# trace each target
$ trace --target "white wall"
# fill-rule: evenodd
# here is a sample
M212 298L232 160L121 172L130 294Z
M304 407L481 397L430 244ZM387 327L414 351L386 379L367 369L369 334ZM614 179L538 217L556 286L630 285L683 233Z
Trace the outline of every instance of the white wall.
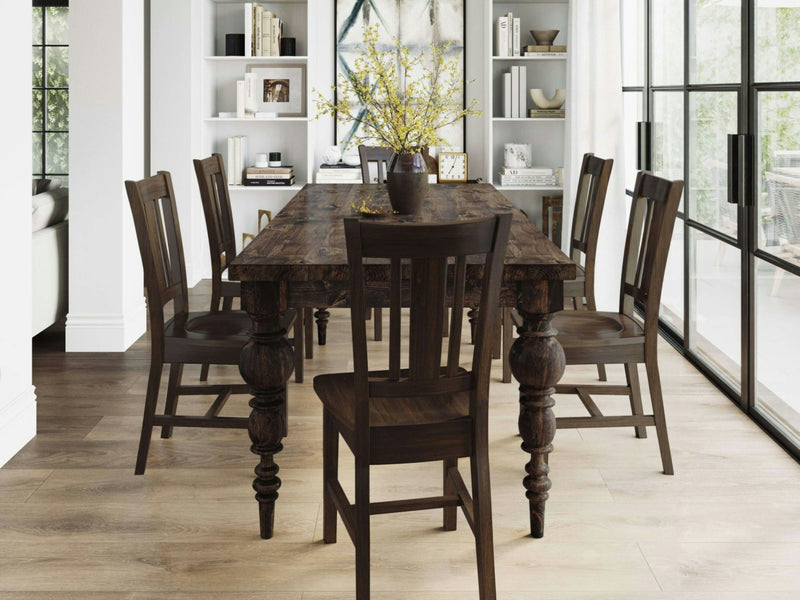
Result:
M143 178L144 165L144 21L143 0L73 0L70 4L70 160L69 312L67 318L66 351L123 351L145 332L145 311L141 262L123 180Z
M3 7L3 16L0 20L0 54L3 58L3 98L0 120L3 142L0 146L0 162L3 166L3 213L0 219L0 256L4 257L4 271L5 291L0 302L0 467L9 460L36 433L36 404L31 371L31 210L30 206L31 183L31 53L24 50L31 45L31 2L6 2Z
M188 286L192 287L203 277L210 277L210 262L208 241L200 197L192 159L204 157L200 128L201 94L192 93L202 78L200 57L203 53L201 26L201 3L197 0L157 0L152 2L150 19L151 33L151 137L150 152L152 173L162 170L170 172L177 201L184 251Z

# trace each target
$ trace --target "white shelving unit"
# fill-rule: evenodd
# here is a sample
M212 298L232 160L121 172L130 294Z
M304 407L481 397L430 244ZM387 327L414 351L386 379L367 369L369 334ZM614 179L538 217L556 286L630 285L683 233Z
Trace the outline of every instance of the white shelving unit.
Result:
M536 224L541 225L541 196L563 193L562 186L500 186L498 170L504 165L504 144L509 143L531 144L533 166L566 167L566 125L569 118L569 91L567 89L566 118L528 118L528 109L535 108L528 93L525 94L526 102L521 118L502 118L503 102L503 75L514 64L526 69L527 88L542 88L549 98L557 88L567 88L566 73L567 57L560 53L556 56L506 57L493 56L496 19L510 12L521 19L520 40L522 46L534 43L529 29L559 29L555 44L566 45L569 53L568 16L569 0L527 1L494 0L487 4L486 23L490 29L485 37L486 71L489 82L485 90L486 114L491 117L485 121L485 135L489 151L485 157L487 178L514 204L525 211ZM562 176L569 177L565 168Z
M313 176L314 147L310 122L312 91L309 45L312 38L314 8L305 0L275 0L258 3L280 18L283 24L283 36L296 38L296 56L245 57L225 55L225 34L244 32L244 2L225 0L203 0L201 18L202 54L197 58L201 72L200 130L202 155L220 152L227 162L227 138L234 136L247 136L247 166L252 164L255 153L281 152L282 164L294 166L295 186L256 187L229 185L238 245L241 244L241 232L255 232L257 209L270 209L275 215ZM220 112L236 112L236 81L242 79L249 66L267 67L271 65L300 66L304 68L303 98L301 115L260 119L219 117Z

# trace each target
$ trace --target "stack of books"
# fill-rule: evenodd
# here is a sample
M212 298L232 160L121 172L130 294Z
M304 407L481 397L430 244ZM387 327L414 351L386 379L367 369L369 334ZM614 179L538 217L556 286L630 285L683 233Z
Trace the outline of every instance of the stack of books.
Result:
M566 45L539 45L535 44L533 45L528 45L523 48L523 56L545 56L553 58L556 57L565 57L567 49Z
M557 178L552 168L542 167L532 167L520 168L502 167L499 172L500 178L500 184L503 186L552 186L557 185Z
M529 109L528 114L529 118L565 118L565 109Z
M249 2L244 4L245 56L280 56L280 41L282 33L282 21L273 13L265 9L256 2Z
M495 44L494 55L498 57L507 57L520 56L521 47L520 38L520 18L515 18L510 11L504 16L498 17L495 26Z
M243 181L243 185L248 186L290 186L296 183L292 166L282 166L280 167L248 167L245 172Z
M227 179L229 185L243 185L243 175L244 165L247 164L247 136L235 136L227 138L227 158L226 162L227 168Z
M527 70L525 66L519 66L515 65L511 67L509 72L503 74L503 82L504 86L503 91L503 118L524 118L527 104L528 89L527 86Z
M362 184L362 175L360 165L347 165L343 163L339 163L334 165L322 164L316 174L316 183L321 184L325 183L342 184Z

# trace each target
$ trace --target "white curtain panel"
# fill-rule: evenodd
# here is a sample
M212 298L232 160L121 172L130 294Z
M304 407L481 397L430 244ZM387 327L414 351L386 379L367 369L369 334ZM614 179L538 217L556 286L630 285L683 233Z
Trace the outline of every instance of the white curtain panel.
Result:
M578 175L584 153L591 152L602 158L614 158L614 164L608 190L598 243L596 275L596 297L598 310L618 310L619 290L622 258L627 222L627 205L624 183L623 106L621 71L620 0L571 0L569 8L569 51L567 67L567 98L568 124L566 141L568 162L564 177L564 232L571 232L572 211ZM565 251L569 246L569 234L562 236Z

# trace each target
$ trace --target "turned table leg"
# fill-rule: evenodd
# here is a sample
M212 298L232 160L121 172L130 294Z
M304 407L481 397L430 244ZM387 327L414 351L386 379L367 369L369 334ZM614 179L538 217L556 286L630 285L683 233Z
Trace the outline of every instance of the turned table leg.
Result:
M279 284L243 282L241 298L243 308L248 311L253 321L253 328L250 332L250 340L241 351L240 371L244 380L249 384L253 397L248 404L252 409L249 419L248 431L252 444L250 450L261 458L255 469L256 477L253 484L259 506L260 533L262 538L267 539L273 536L274 509L281 483L273 456L283 449L281 441L285 431L285 419L286 385L294 366L292 346L286 338L286 331L280 327L280 311L285 310L285 297L280 293Z
M517 308L524 322L518 329L519 336L510 348L509 358L512 374L520 384L520 412L518 425L523 442L521 448L531 456L525 468L527 475L523 481L529 503L531 536L538 538L543 537L545 508L550 486L548 456L551 451L556 429L556 421L552 410L554 387L565 371L565 357L551 324L555 312L563 308L563 285L561 281L521 282L518 295Z
M318 344L322 346L326 345L326 338L327 326L330 314L330 312L325 308L318 308L314 315L316 319L318 334Z

